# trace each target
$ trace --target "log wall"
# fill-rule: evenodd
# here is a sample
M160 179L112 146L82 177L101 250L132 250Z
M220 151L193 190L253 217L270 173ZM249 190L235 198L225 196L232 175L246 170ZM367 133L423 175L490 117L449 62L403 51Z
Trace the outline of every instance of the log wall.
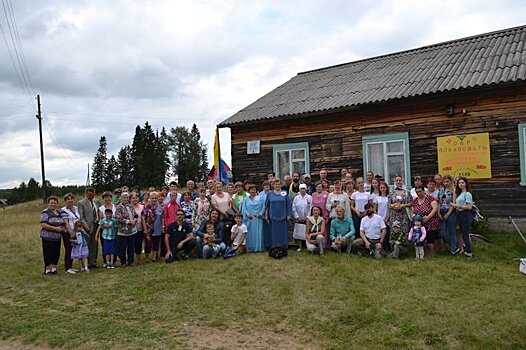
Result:
M363 175L362 147L362 136L369 136L405 132L409 133L411 176L420 175L426 178L436 173L438 168L436 138L453 134L489 132L491 154L492 178L487 180L473 180L474 192L477 202L483 209L484 214L491 216L526 216L526 188L520 186L519 148L517 124L526 121L526 83L498 87L490 87L438 94L434 96L418 97L395 102L388 102L362 106L345 111L310 115L282 121L258 122L231 127L232 147L232 167L235 180L250 178L259 183L265 179L267 173L273 169L272 149L274 144L308 142L310 150L310 171L315 181L322 167L328 170L330 180L339 177L339 170L343 167L349 168L355 177ZM256 155L247 155L246 141L260 140L261 152ZM454 116L446 116L445 108L448 104L454 104Z

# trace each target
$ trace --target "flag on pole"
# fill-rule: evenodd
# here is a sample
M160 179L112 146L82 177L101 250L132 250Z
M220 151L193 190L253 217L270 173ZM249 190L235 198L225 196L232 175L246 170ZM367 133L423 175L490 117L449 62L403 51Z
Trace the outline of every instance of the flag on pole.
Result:
M214 164L207 177L210 179L221 181L224 183L228 182L232 177L232 173L230 167L224 161L221 157L219 137L219 132L217 126L216 129L214 145Z
M219 132L217 126L216 128L214 146L214 165L215 169L220 169L221 156L219 138ZM217 171L216 178L217 180L221 181L220 175L220 171Z

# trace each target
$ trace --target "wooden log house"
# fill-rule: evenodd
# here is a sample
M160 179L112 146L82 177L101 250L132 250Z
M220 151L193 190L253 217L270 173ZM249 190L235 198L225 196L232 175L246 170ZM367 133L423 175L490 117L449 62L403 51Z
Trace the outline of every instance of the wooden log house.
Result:
M310 173L316 182L322 168L328 169L330 181L339 178L340 169L347 166L355 176L362 176L369 169L381 174L390 184L395 174L401 174L409 187L412 176L421 175L424 179L438 173L437 148L437 137L460 134L489 133L491 160L491 178L472 180L477 202L487 216L526 216L526 26L512 28L348 63L300 73L291 79L224 121L218 126L231 128L233 176L236 180L249 178L260 184L269 171L274 171L281 177L296 170L302 173Z

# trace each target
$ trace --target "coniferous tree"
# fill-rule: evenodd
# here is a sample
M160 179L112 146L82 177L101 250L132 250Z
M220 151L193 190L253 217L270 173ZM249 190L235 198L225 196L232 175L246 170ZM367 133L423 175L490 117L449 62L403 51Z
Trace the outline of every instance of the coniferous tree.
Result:
M143 157L145 143L144 138L144 133L142 128L138 125L137 125L131 147L131 151L130 155L132 160L131 169L132 181L127 186L132 186L136 184L140 184L141 180L141 176L144 171L141 166L142 161Z
M206 156L206 146L200 140L200 134L195 124L194 124L191 131L184 127L171 128L170 139L170 147L172 158L172 165L174 172L177 176L178 181L180 186L183 186L188 179L191 179L199 181L204 179L204 173L203 169L207 167Z
M39 197L41 193L41 188L39 184L34 178L30 178L30 180L28 181L25 198L26 201L30 201L35 199Z
M101 136L99 143L99 148L94 158L94 161L91 167L92 172L91 179L91 183L98 191L102 191L105 187L105 175L107 164L107 142L105 136Z
M108 190L112 190L116 187L118 186L119 174L118 169L118 165L117 160L116 160L114 155L113 154L107 162L107 168L105 174L105 179L106 189Z
M193 124L191 131L192 138L194 144L192 152L195 152L196 157L199 157L196 172L196 174L199 174L195 179L199 181L204 180L208 172L207 147L207 145L202 142L201 139L200 133L196 125L197 124Z
M135 181L133 171L133 162L134 162L130 146L124 146L119 150L117 158L117 174L118 182L117 186L122 186L124 185L131 186L135 185Z
M155 145L153 170L153 184L159 186L163 184L169 174L169 168L170 162L168 154L169 150L169 140L168 136L164 127L163 127L160 134L157 131L155 139Z

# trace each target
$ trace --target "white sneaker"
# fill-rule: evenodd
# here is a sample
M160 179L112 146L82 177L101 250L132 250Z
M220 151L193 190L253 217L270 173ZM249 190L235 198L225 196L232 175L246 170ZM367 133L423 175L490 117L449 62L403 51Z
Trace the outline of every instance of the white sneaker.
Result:
M84 272L89 273L90 271L88 267L87 266L84 270Z
M71 274L76 274L76 272L71 268L67 270L66 273Z

